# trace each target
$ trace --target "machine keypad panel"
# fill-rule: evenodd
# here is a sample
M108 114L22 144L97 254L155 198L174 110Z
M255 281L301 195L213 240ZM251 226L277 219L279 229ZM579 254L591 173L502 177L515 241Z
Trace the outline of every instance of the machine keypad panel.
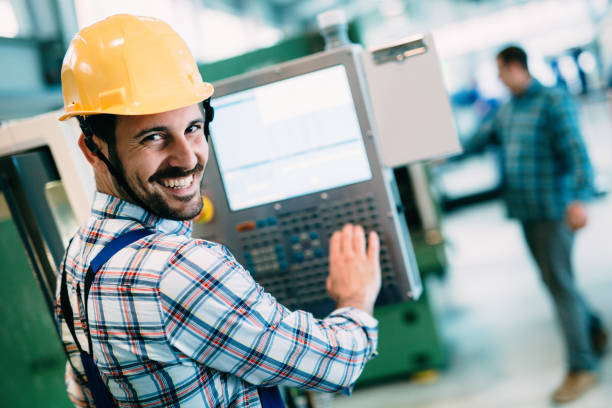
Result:
M326 292L326 281L329 270L329 240L333 232L347 223L360 224L367 231L373 230L379 233L381 244L380 254L383 292L385 296L379 299L388 302L399 297L392 294L397 290L394 280L394 272L382 230L374 196L325 202L313 207L247 222L236 225L246 267L258 283L281 303L290 308L310 310L314 312L333 307L333 302Z

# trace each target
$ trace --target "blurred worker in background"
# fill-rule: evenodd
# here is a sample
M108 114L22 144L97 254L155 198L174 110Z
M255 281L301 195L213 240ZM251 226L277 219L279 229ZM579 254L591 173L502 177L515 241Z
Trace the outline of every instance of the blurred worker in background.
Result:
M348 224L330 238L330 266L327 288L338 308L322 321L303 311L287 309L264 291L223 245L191 237L191 220L202 211L201 185L208 156L208 126L213 117L210 102L213 86L203 82L192 55L180 37L165 23L153 18L117 15L80 30L71 43L62 66L62 84L65 107L61 120L77 116L82 130L78 145L95 172L96 188L91 217L71 240L61 267L62 277L58 290L57 316L68 357L67 382L70 398L78 406L217 407L282 407L277 384L329 392L350 391L366 362L376 354L377 322L371 314L380 287L379 242L375 231L366 237L361 227Z
M542 280L550 292L566 344L568 364L568 373L552 397L555 402L564 402L576 399L594 385L597 380L595 373L598 358L604 353L607 341L607 335L600 320L589 307L576 285L572 263L572 249L575 231L585 226L587 221L587 212L584 204L593 194L592 169L580 131L576 109L569 95L562 89L545 87L529 74L526 54L521 48L513 46L500 51L497 57L499 77L512 94L512 98L484 123L478 132L465 146L467 151L481 150L488 144L500 145L501 150L505 199L509 216L520 221L529 248L539 268Z

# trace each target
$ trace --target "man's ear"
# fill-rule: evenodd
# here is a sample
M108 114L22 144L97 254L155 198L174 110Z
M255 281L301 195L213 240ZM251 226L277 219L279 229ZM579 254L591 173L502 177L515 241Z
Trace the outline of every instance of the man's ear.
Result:
M97 155L97 154L90 150L86 143L85 136L82 132L78 140L78 145L84 155L86 159L91 165L96 173L99 173L107 171L106 165ZM95 142L99 149L104 155L104 150L102 149L106 146L101 146L100 142L98 138L94 136L91 142Z

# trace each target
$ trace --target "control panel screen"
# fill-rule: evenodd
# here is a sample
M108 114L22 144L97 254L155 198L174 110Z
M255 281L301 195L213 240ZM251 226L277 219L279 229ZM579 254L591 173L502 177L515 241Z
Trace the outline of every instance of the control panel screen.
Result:
M215 152L230 209L235 211L369 180L372 176L345 68L342 64L219 97L214 99L215 117L212 127Z

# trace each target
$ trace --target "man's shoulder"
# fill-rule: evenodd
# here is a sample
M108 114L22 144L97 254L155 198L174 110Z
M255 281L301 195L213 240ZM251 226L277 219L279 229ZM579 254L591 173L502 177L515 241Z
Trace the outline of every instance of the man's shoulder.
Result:
M545 98L547 102L552 103L557 103L561 102L565 100L570 100L571 98L567 90L559 86L541 86L538 93L541 97Z
M174 255L189 256L205 254L209 254L213 256L231 256L231 253L221 244L203 239L193 237L186 235L160 232L152 234L148 239L150 248L162 250L173 253Z

